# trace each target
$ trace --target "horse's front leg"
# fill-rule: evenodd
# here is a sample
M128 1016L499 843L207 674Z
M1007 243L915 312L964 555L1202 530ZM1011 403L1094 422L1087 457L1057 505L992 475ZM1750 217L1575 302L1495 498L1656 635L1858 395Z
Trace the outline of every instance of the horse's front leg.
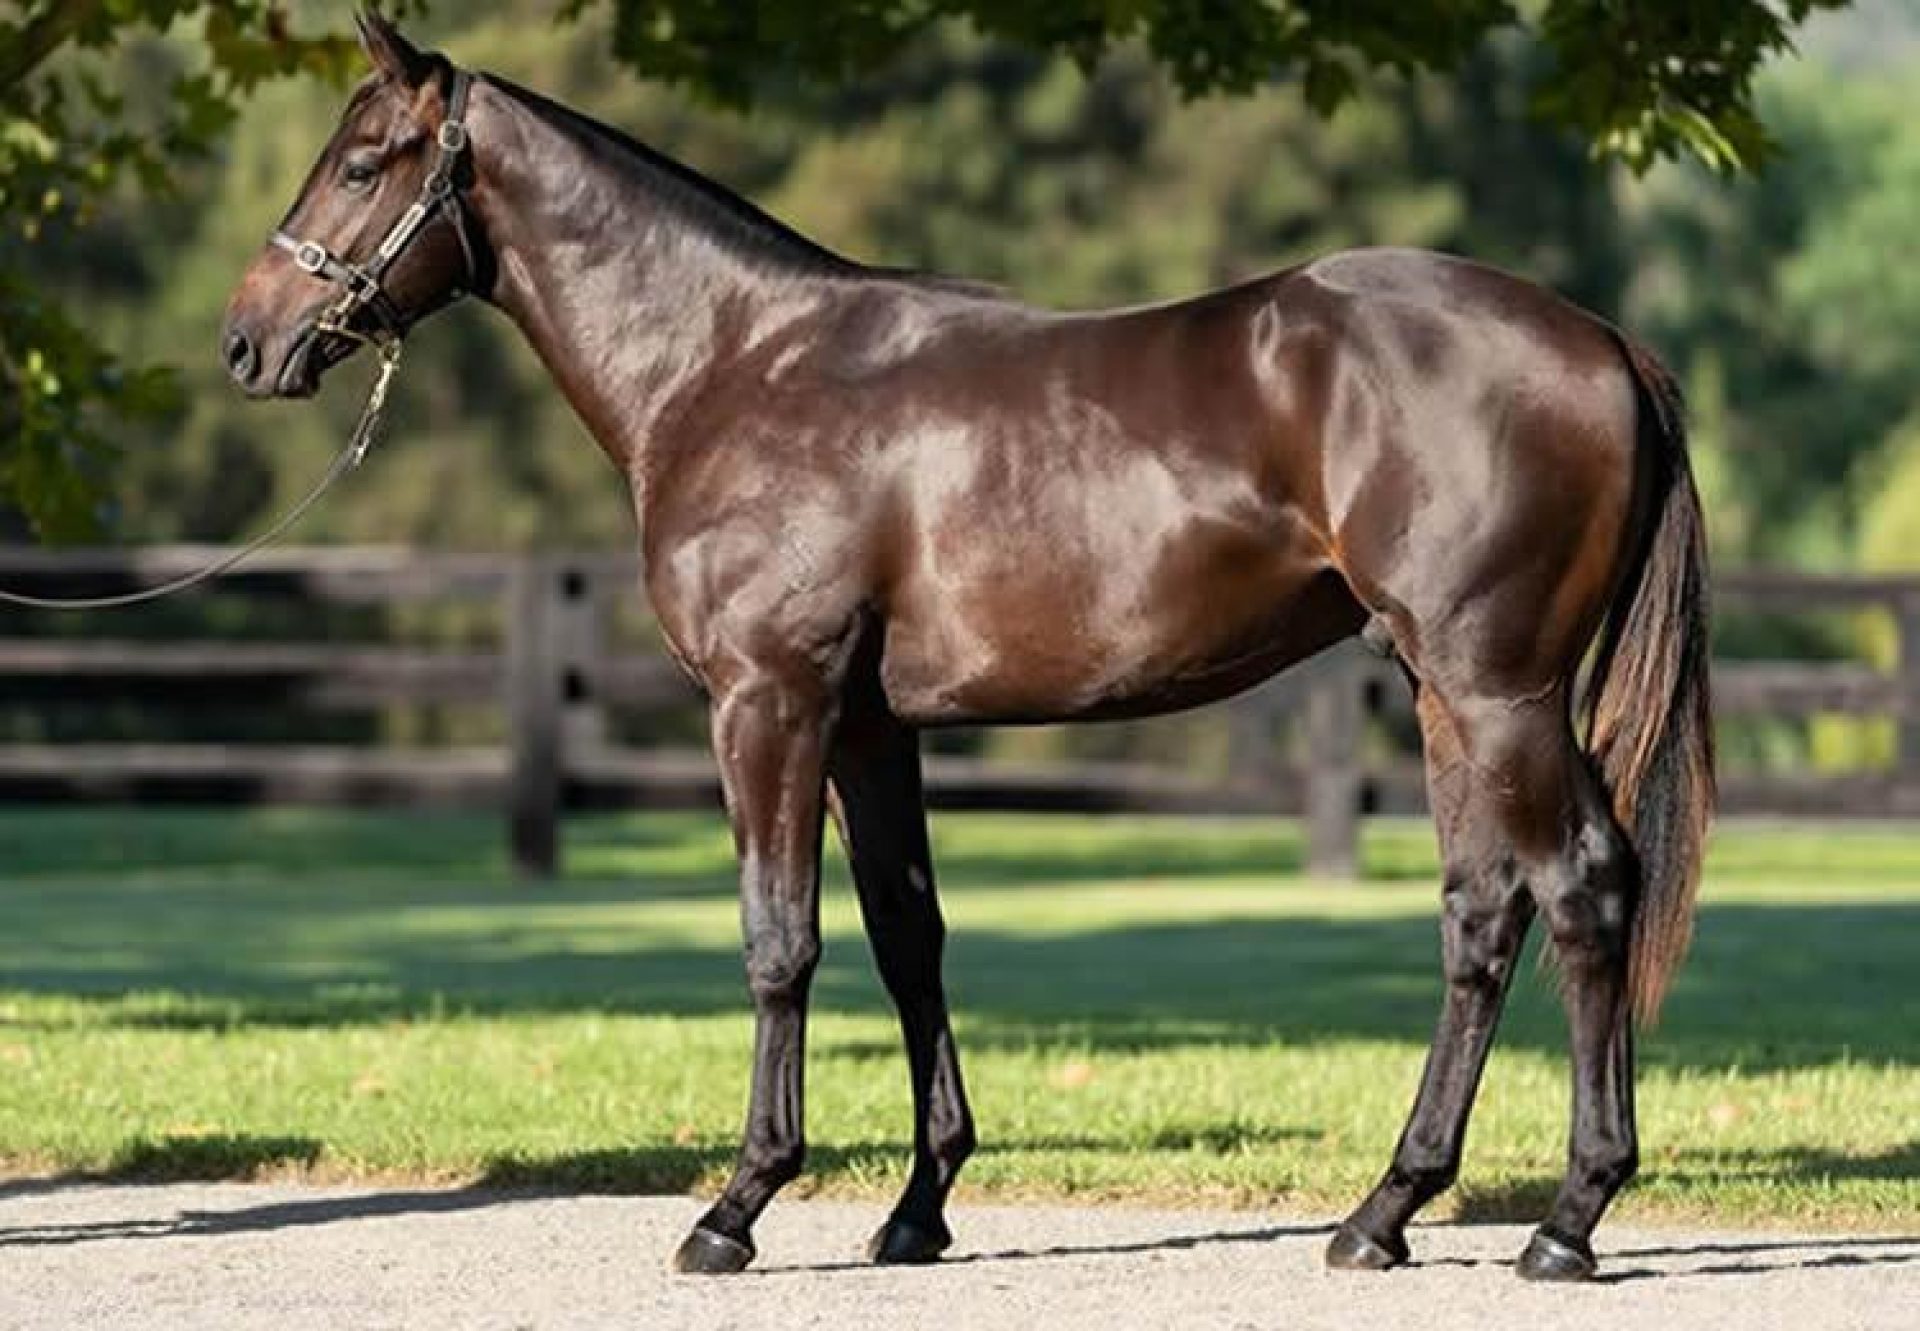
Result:
M683 1272L726 1273L742 1270L754 1256L751 1227L779 1188L799 1174L804 1156L803 1115L804 1033L810 982L819 956L818 890L825 756L833 719L830 693L768 673L756 673L714 697L713 738L740 861L746 970L757 1023L751 1093L742 1149L735 1169L722 1194L679 1248L673 1265Z
M829 763L835 813L849 857L869 940L884 984L896 1006L907 1052L914 1104L914 1151L911 1175L897 1207L869 1245L869 1257L882 1265L934 1261L952 1242L943 1212L958 1170L974 1149L974 1127L963 1084L941 978L944 926L937 900L924 806L918 737L888 713L876 689L864 704L849 705Z

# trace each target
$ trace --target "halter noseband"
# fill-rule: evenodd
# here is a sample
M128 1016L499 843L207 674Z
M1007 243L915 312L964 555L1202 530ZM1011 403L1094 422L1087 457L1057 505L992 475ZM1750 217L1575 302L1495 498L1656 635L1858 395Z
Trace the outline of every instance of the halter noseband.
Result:
M362 264L337 255L316 241L299 239L283 229L273 232L271 244L290 253L300 270L343 287L340 295L317 322L318 330L382 346L397 345L407 332L406 319L383 287L387 271L431 219L445 212L453 226L464 255L469 283L477 279L475 256L459 194L458 168L470 145L464 117L472 76L456 67L452 74L446 114L436 134L436 158L422 183L420 196L392 226L370 259ZM371 336L350 328L351 321L364 309L371 312L381 327ZM452 294L456 300L465 293L457 287Z

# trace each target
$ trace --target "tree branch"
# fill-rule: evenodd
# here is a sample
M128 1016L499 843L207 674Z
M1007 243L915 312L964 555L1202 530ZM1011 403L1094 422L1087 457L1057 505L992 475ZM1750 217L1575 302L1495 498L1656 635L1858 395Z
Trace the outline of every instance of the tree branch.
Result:
M104 6L101 0L55 0L49 8L26 23L9 47L0 54L0 94L10 92L73 35L86 21L99 15Z

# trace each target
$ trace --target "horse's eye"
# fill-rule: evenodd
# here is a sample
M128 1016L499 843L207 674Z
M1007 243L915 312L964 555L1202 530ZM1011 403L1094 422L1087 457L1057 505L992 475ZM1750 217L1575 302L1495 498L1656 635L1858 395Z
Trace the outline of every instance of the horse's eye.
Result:
M342 170L341 177L344 187L355 192L365 192L370 189L380 174L380 166L378 160L370 157L348 159Z

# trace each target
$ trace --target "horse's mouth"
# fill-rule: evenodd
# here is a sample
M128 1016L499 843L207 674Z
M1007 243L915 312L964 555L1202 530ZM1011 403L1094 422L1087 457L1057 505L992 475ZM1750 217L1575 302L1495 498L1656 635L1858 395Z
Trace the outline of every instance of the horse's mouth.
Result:
M304 399L314 396L325 372L349 357L358 346L357 341L321 327L316 318L308 321L298 334L276 380L275 394L284 398Z

